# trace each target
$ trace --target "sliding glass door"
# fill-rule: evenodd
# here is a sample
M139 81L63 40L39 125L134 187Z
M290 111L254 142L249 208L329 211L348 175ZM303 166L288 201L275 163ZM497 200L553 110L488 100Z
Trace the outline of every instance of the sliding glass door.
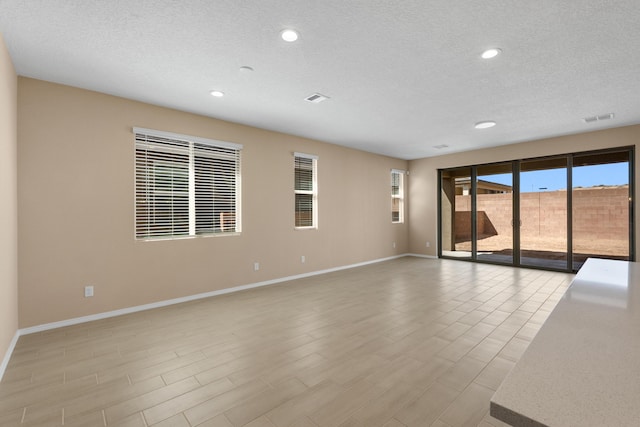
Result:
M520 242L520 263L524 266L536 266L562 270L567 269L568 246L567 223L567 156L555 158L526 161L520 162L519 220Z
M566 271L577 271L588 257L634 260L633 189L633 147L622 148L533 159L516 160L507 162L439 170L439 257Z
M441 172L440 200L441 212L441 236L440 240L442 253L449 257L471 259L472 255L472 191L471 168L458 168Z
M630 151L625 150L616 152L587 154L574 156L573 161L572 198L573 202L572 206L573 270L579 269L588 257L593 257L626 260L630 260L630 252L629 248L631 203L630 182Z
M513 213L513 166L512 162L489 165L477 166L476 171L476 226L475 231L477 246L477 259L500 263L513 264L513 228L514 224Z

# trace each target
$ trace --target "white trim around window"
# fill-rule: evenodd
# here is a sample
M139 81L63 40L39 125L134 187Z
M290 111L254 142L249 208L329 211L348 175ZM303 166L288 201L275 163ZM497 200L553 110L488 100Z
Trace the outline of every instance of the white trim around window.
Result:
M304 153L294 152L294 196L295 200L294 205L294 225L296 229L318 229L318 194L317 171L317 164L318 156Z
M406 171L397 169L391 169L391 215L392 223L404 223L404 210L405 188L405 179Z
M192 136L134 127L135 143L135 239L140 240L170 239L211 235L237 234L241 231L240 210L240 153L243 145Z

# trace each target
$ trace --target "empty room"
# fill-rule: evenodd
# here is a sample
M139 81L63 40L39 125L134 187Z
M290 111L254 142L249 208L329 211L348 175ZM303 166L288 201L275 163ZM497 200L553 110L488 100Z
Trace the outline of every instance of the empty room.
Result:
M635 150L640 141L640 56L640 4L635 0L513 3L501 1L268 1L188 0L182 1L0 0L0 328L0 426L207 427L638 426L640 309L636 255L637 227Z

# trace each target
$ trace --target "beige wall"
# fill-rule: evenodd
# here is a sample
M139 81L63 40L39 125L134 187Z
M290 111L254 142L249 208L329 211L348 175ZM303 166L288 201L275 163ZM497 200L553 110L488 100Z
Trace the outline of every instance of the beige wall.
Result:
M437 255L437 169L635 144L640 140L640 125L542 140L406 162L307 139L240 125L87 91L26 78L18 78L18 194L20 218L19 231L19 324L21 328L87 315L382 258L405 253ZM244 144L242 159L242 187L243 235L151 242L133 240L133 125ZM292 154L296 151L319 155L319 231L296 231L293 227ZM390 224L390 168L408 169L411 173L406 183L409 190L406 224ZM95 298L83 298L83 286L95 285ZM3 80L12 81L15 100L15 72L3 70ZM15 122L16 112L10 108L0 118ZM16 316L14 305L8 304L9 319ZM260 262L260 271L253 271L253 262ZM10 340L16 326L6 329ZM306 256L306 264L300 262L300 255ZM15 151L15 127L12 146Z
M0 34L0 200L0 265L0 362L1 362L18 328L18 262L17 258L18 246L17 230L18 226L17 215L17 86L17 77L7 50Z
M398 255L408 252L408 225L391 224L390 168L407 169L408 162L279 133L244 126L83 90L20 77L18 98L20 247L19 252L20 293L20 328L139 305ZM134 147L132 130L136 126L227 141L242 144L242 235L166 241L143 242L134 240ZM293 224L293 151L318 155L319 203L319 230L295 231ZM88 284L95 285L95 298L83 298L83 287ZM260 262L260 271L253 271L254 262Z
M640 125L631 126L546 139L485 149L410 161L409 167L411 176L409 196L411 201L410 212L410 252L418 254L437 255L437 169L444 168L496 162L550 155L626 146L633 146L640 143ZM635 210L635 222L638 223L639 208ZM638 188L640 174L636 173L636 188ZM431 247L426 247L426 241L431 242ZM636 232L636 241L638 241L638 226Z

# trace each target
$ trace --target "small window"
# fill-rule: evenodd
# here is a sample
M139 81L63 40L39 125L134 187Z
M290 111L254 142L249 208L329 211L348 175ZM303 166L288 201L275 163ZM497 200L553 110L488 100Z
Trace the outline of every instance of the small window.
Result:
M240 194L240 145L194 137L138 128L134 128L135 140L135 239L171 238L240 232L239 210Z
M391 170L391 215L392 223L404 223L404 179L405 171L399 170Z
M295 204L295 228L317 228L317 156L299 153L294 153L294 182Z

